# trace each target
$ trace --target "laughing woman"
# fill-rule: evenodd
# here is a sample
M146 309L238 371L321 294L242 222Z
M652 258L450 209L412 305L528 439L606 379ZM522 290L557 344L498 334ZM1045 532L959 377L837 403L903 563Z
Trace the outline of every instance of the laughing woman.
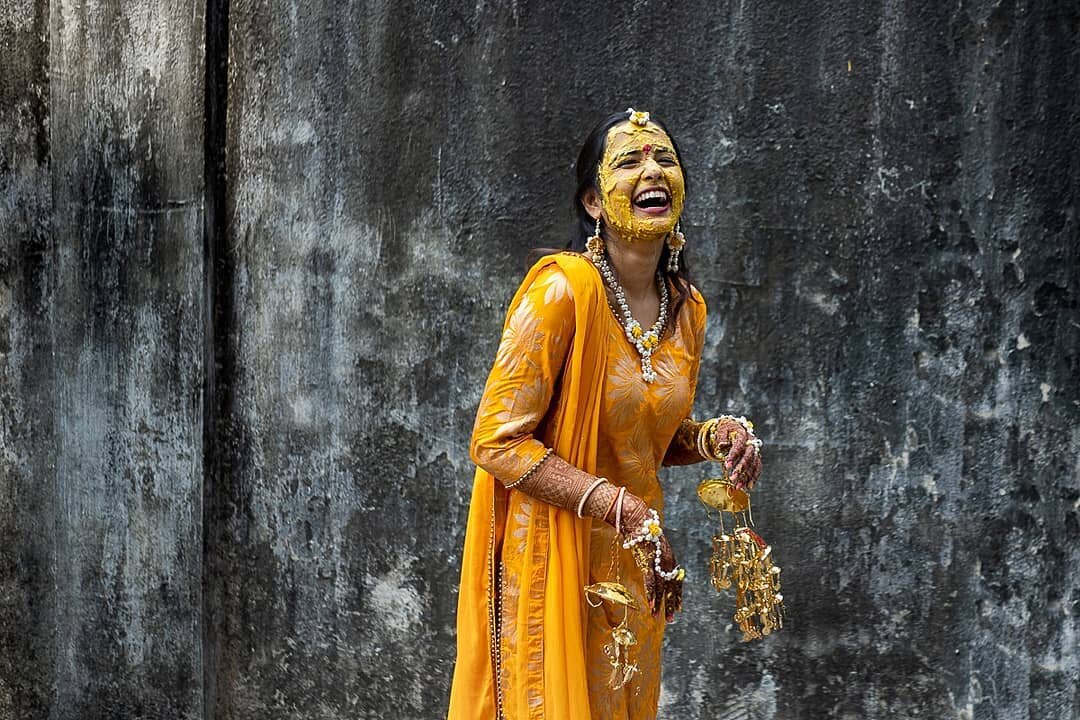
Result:
M683 574L664 532L664 502L657 469L723 457L737 486L751 486L761 472L760 443L743 420L724 416L699 424L690 417L704 339L706 304L688 278L679 223L687 181L677 146L662 124L645 113L630 110L607 117L588 137L577 161L579 236L569 251L544 257L532 267L510 304L498 352L481 400L470 448L476 472L467 528L458 607L458 654L450 700L449 719L638 720L657 716L662 636L681 605Z

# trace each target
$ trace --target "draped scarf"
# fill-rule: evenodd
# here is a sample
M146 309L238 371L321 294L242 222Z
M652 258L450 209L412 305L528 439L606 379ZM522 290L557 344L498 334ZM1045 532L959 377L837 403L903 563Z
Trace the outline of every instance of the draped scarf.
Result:
M451 691L449 720L500 720L497 709L501 703L509 720L590 720L586 665L586 608L582 593L589 576L589 536L592 519L579 519L574 512L536 501L528 522L529 549L519 573L539 592L525 592L502 600L519 603L514 615L530 625L529 641L515 643L511 652L500 652L497 577L511 491L484 469L476 468L463 553L457 616L457 658ZM566 252L542 258L532 267L512 301L506 316L507 324L540 271L554 262L564 272L574 297L575 331L546 424L545 435L558 455L580 469L595 474L599 423L608 350L605 324L607 308L602 281L594 266L579 254Z

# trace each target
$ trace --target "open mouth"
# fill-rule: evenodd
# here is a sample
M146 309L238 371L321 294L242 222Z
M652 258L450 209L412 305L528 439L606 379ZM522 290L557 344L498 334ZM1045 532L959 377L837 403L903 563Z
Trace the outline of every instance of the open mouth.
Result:
M632 200L635 207L644 211L653 213L662 212L670 206L670 196L666 190L660 189L649 189L640 193Z

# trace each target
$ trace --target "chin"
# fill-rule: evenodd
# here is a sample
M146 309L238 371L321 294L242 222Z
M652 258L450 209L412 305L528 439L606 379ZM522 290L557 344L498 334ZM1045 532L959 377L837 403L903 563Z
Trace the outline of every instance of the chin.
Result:
M651 218L649 222L641 223L642 229L651 234L665 235L673 230L676 224L674 218Z

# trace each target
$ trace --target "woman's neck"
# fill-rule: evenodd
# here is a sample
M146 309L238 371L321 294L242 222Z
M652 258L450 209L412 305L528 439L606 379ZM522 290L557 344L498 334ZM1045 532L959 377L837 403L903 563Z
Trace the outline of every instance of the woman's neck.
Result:
M643 299L656 292L655 285L656 272L663 246L664 239L662 237L655 240L642 240L631 243L615 238L610 238L607 244L607 253L619 282L628 298Z

